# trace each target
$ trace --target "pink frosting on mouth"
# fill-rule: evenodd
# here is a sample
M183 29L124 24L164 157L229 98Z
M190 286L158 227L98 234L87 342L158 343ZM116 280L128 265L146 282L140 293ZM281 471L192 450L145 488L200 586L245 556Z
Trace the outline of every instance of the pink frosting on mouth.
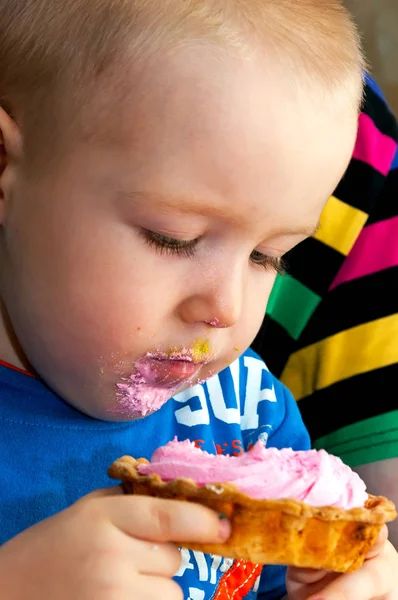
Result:
M127 383L121 383L117 384L117 388L118 392L117 396L118 402L117 407L111 411L115 414L120 414L129 418L141 418L147 416L160 409L174 394L178 390L178 385L159 387L154 385L145 380L140 374L132 374L129 378Z
M129 418L141 418L149 415L158 410L185 384L190 383L204 362L196 362L189 349L183 348L182 350L169 353L148 353L141 359L135 363L133 372L116 384L117 392L117 406L111 412Z
M348 510L357 507L363 507L368 497L365 485L361 478L339 459L323 450L297 451L286 449L267 448L260 440L246 453L239 456L213 455L199 449L190 441L179 442L175 440L154 452L151 464L138 466L140 473L144 475L156 473L165 481L181 478L193 479L200 486L229 482L234 484L238 489L254 498L261 499L275 499L290 498L303 501L314 506L333 506Z

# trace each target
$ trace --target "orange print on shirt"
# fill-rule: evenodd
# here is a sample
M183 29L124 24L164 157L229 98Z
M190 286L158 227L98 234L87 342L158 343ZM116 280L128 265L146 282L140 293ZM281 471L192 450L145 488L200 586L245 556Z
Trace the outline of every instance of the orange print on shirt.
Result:
M242 600L251 590L255 584L257 579L260 575L262 570L262 565L258 564L254 564L243 560L237 560L231 567L221 578L216 592L212 599L213 600Z

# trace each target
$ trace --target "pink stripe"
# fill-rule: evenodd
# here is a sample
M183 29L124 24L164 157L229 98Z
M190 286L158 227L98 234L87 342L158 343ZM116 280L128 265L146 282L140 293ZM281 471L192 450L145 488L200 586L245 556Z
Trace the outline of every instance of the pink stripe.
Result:
M367 163L375 169L384 175L388 174L393 159L397 148L396 142L391 138L380 132L370 117L362 112L359 118L359 127L356 144L353 155L354 158L363 162Z
M398 266L398 216L393 218L365 227L360 234L354 246L332 284L330 289L333 289L345 282L351 281L392 267Z

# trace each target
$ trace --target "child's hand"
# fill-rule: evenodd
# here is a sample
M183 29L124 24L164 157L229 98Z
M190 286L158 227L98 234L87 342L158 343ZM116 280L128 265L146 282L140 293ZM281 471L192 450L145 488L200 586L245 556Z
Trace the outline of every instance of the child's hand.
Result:
M384 527L378 540L361 568L355 572L343 575L327 573L323 571L316 571L288 568L287 577L288 600L398 600L398 553L387 540L387 528Z
M0 550L0 580L2 600L132 600L181 600L182 592L178 585L171 579L180 566L180 554L174 542L193 541L211 543L225 541L229 534L229 522L219 519L217 514L201 506L186 502L180 502L140 496L124 496L119 488L102 490L84 498L65 511L27 530L4 545Z

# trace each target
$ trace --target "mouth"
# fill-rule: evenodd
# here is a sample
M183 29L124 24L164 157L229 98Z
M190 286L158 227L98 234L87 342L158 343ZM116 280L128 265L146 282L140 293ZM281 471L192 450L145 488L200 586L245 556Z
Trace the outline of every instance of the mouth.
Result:
M192 379L198 374L205 362L203 361L194 361L192 357L187 356L168 355L170 356L156 355L148 354L136 364L136 369L146 382L158 387L174 387Z
M138 418L146 416L161 408L171 397L183 389L199 381L199 375L202 368L211 362L215 355L210 350L209 345L198 343L191 348L173 348L166 352L148 352L134 363L134 369L132 373L116 384L117 392L117 407L113 411L128 418ZM209 377L202 377L202 381Z

